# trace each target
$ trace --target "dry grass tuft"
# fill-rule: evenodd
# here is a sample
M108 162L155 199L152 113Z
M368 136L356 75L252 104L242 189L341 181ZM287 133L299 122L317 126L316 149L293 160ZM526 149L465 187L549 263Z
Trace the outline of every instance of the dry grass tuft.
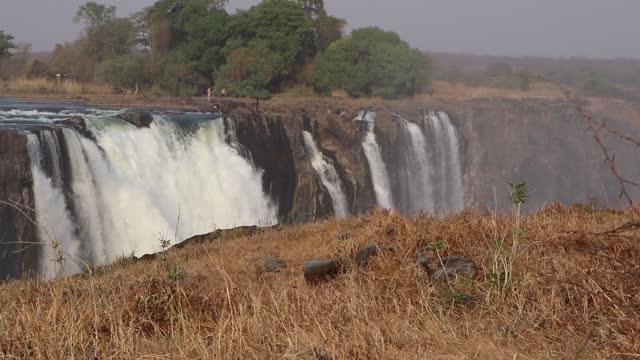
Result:
M563 93L557 89L544 83L534 83L529 91L523 91L515 89L505 89L501 88L480 86L474 87L463 84L452 83L444 81L438 81L433 84L434 97L442 99L451 99L460 100L484 98L498 98L519 99L532 98L555 99L563 99ZM414 98L418 100L429 97L425 95L418 95Z
M553 205L536 214L521 218L518 231L515 215L497 216L467 211L445 218L428 217L405 218L383 210L365 217L323 221L311 224L201 238L154 260L112 266L94 276L80 275L51 282L19 281L7 282L0 287L0 352L8 357L35 358L93 357L98 358L333 359L545 359L632 359L640 356L640 234L632 227L627 231L594 235L632 221L632 213ZM435 283L415 264L417 250L436 241L446 244L440 255L461 255L474 260L480 270L475 279ZM327 257L350 259L361 246L373 241L390 246L364 268L347 259L347 271L331 281L314 287L304 282L301 269L304 260ZM253 259L274 255L290 261L290 266L279 273L259 272ZM180 281L169 280L168 264L177 264L187 277ZM352 237L338 240L336 234L348 232Z
M5 83L3 92L13 95L45 95L49 96L54 95L104 95L113 93L112 87L106 85L101 85L93 83L83 83L72 80L66 80L61 82L45 78L27 79L29 78L16 78Z

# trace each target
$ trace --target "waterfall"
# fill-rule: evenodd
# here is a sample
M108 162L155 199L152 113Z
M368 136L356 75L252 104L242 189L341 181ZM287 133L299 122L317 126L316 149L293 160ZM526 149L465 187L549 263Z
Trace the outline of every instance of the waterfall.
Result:
M27 147L31 162L31 168L33 179L33 189L35 200L36 221L38 225L37 229L39 240L42 244L40 248L40 267L39 272L42 277L47 279L52 278L62 273L62 265L66 272L74 273L81 269L76 257L79 253L80 241L75 235L76 227L67 208L62 186L55 186L51 178L46 175L43 167L44 161L42 147L36 134L27 133ZM51 143L45 142L45 149L52 150ZM50 133L45 138L54 136ZM58 253L53 248L59 249ZM63 258L58 258L59 253ZM50 131L44 130L45 134Z
M424 111L421 120L422 127L406 120L400 114L395 114L399 129L398 143L399 147L396 151L400 153L398 160L398 181L397 188L399 207L404 214L414 214L424 211L439 214L463 210L465 203L463 178L461 146L458 132L446 113L442 112Z
M460 148L460 144L458 132L451 122L449 116L444 112L440 112L428 111L423 113L423 122L427 136L431 139L433 152L432 161L434 168L438 169L435 183L437 184L436 195L438 203L442 210L447 211L459 211L463 209L465 205L463 180L462 173L462 162Z
M312 134L306 131L303 131L303 137L305 149L310 159L312 166L318 174L323 184L327 189L331 197L335 216L339 218L345 217L349 214L348 210L347 201L343 191L340 179L337 172L330 159L325 156L318 150L314 140Z
M197 234L207 233L216 229L250 225L271 225L277 222L277 209L262 191L262 172L241 156L236 148L226 143L224 125L220 119L199 122L199 130L192 134L186 134L176 125L163 116L157 116L149 129L137 129L117 123L100 126L95 122L90 123L104 154L91 141L84 141L84 146L101 192L101 208L106 209L104 222L108 224L108 240L117 242L117 246L110 246L111 251L133 251L137 254L158 251L159 236L178 241Z
M381 208L393 208L393 203L389 177L386 166L382 158L381 149L376 139L374 131L376 114L374 111L365 110L361 110L354 121L360 122L363 126L364 135L362 145L369 167L375 194L377 203Z
M33 175L39 239L48 245L54 238L60 245L60 249L66 254L65 271L74 273L83 269L73 259L79 259L93 265L104 265L123 255L152 253L160 250L160 238L179 242L189 237L218 229L249 225L271 225L277 223L277 209L262 189L262 172L240 154L241 148L236 139L233 126L226 130L221 118L191 122L188 130L164 116L156 116L149 129L138 129L116 118L102 114L86 114L85 119L88 126L96 136L96 142L81 136L74 129L40 130L27 135ZM60 273L52 259L57 255L50 246L43 246L40 274L48 279ZM60 155L64 147L66 156Z
M82 243L82 258L91 260L93 264L102 264L106 263L105 250L103 240L103 226L93 176L89 168L81 140L81 136L76 131L69 129L62 129L63 135L67 149L70 168L70 174L72 194L71 199L72 204L70 204L78 227L78 234L79 238L84 240Z
M399 126L399 138L402 148L399 180L400 178L400 208L403 213L408 214L415 214L423 211L430 212L435 212L433 177L433 170L429 155L427 151L427 142L421 127L408 121L398 114L394 114Z

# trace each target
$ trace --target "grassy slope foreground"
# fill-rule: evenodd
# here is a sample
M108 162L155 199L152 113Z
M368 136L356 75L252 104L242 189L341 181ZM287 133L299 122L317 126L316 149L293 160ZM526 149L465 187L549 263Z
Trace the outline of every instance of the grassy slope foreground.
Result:
M633 213L552 205L536 214L522 218L519 226L516 216L496 217L469 211L443 219L427 217L407 218L381 210L367 217L323 221L306 225L247 231L236 230L200 237L148 260L122 260L118 264L96 270L94 277L85 274L49 282L15 281L0 285L0 352L10 358L128 358L291 359L461 359L633 359L640 355L640 243L638 229L629 225L613 232L604 232L627 224L635 218ZM462 255L474 260L480 270L472 281L462 279L431 283L427 274L416 265L416 253L426 245L436 243L441 256ZM315 286L305 283L301 267L307 259L329 257L349 259L358 248L372 241L392 245L362 268L345 260L345 272L332 280ZM278 273L263 272L254 259L273 255L290 261L289 266ZM335 235L347 232L353 235L347 239ZM177 263L178 271L170 270Z

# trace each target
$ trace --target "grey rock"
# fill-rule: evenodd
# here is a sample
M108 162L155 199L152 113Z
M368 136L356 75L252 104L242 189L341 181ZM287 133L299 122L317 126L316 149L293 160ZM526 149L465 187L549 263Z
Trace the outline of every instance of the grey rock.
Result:
M432 258L427 256L419 256L417 260L417 264L424 270L430 274L434 273L438 268L438 260Z
M262 272L279 272L288 266L288 261L279 258L273 257L264 257L266 258L255 259L255 261Z
M356 262L359 266L363 266L367 264L371 257L378 255L381 247L378 243L369 243L356 252L355 257Z
M331 354L319 348L314 348L313 351L314 357L318 360L333 360L334 358Z
M304 277L307 282L314 284L334 278L338 275L340 268L338 261L334 259L322 259L318 260L313 260L305 262L303 266Z
M149 128L151 123L153 122L153 117L149 112L137 111L127 111L123 113L116 116L117 117L139 128Z
M79 116L73 116L67 119L53 122L58 125L64 125L75 129L79 133L86 137L91 139L95 139L93 133L88 129L86 124L85 119Z
M476 266L473 261L467 259L461 256L450 256L442 259L442 264L439 264L434 272L430 273L431 280L436 281L445 278L451 278L462 277L473 278L477 272Z

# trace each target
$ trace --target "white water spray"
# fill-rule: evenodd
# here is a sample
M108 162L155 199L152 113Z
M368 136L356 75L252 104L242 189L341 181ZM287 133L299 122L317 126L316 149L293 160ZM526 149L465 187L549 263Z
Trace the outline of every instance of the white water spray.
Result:
M433 167L438 169L436 179L438 198L440 201L440 206L447 211L461 211L464 207L464 190L462 174L462 163L458 131L453 125L445 112L438 112L430 111L424 113L424 121L425 129L432 142L433 154L432 159Z
M406 187L409 195L406 200L405 209L409 214L414 214L422 211L431 212L435 211L433 184L432 180L433 176L433 172L427 151L427 142L420 126L410 122L396 114L397 119L407 132L408 136L408 148L405 155L407 157L404 171L406 171L405 178L406 183L401 185Z
M371 176L377 203L380 207L389 209L393 207L393 203L390 182L388 172L382 157L380 145L377 142L374 130L376 115L375 111L361 110L355 120L362 122L365 128L365 134L363 138L362 144L365 155L368 161Z
M349 214L346 197L343 192L341 182L337 172L331 161L318 150L314 140L312 134L306 131L303 131L303 138L306 151L310 159L312 166L318 174L323 184L327 189L331 197L335 216L339 218L345 217Z
M221 119L196 121L191 128L185 129L161 116L157 116L149 129L138 129L112 117L97 114L84 116L87 124L97 138L97 144L68 128L63 128L61 137L48 130L40 131L42 141L34 134L28 134L29 154L31 158L39 237L47 246L42 246L41 275L48 278L61 274L53 261L57 253L47 245L54 241L60 244L60 248L68 257L65 261L65 272L77 272L83 269L73 259L79 259L93 265L104 265L123 255L139 255L160 251L160 238L179 242L189 237L218 229L249 225L271 225L277 223L277 208L262 191L262 173L240 154L235 134L229 134ZM63 139L67 151L63 160L60 150ZM45 163L52 174L53 180L45 170Z
M75 226L67 209L62 188L54 186L51 180L45 173L42 166L43 161L39 138L34 134L27 134L27 145L31 163L31 168L33 179L33 190L35 198L36 221L38 225L37 233L41 243L40 262L40 276L48 280L65 272L70 273L78 272L81 268L77 262L77 256L80 250L80 241L75 235Z
M100 213L100 209L94 184L94 180L87 163L83 149L80 136L76 131L69 129L62 129L67 149L71 173L72 203L78 227L78 236L83 240L82 245L82 257L86 259L91 259L92 263L101 265L106 263L107 259L103 238L103 225Z

